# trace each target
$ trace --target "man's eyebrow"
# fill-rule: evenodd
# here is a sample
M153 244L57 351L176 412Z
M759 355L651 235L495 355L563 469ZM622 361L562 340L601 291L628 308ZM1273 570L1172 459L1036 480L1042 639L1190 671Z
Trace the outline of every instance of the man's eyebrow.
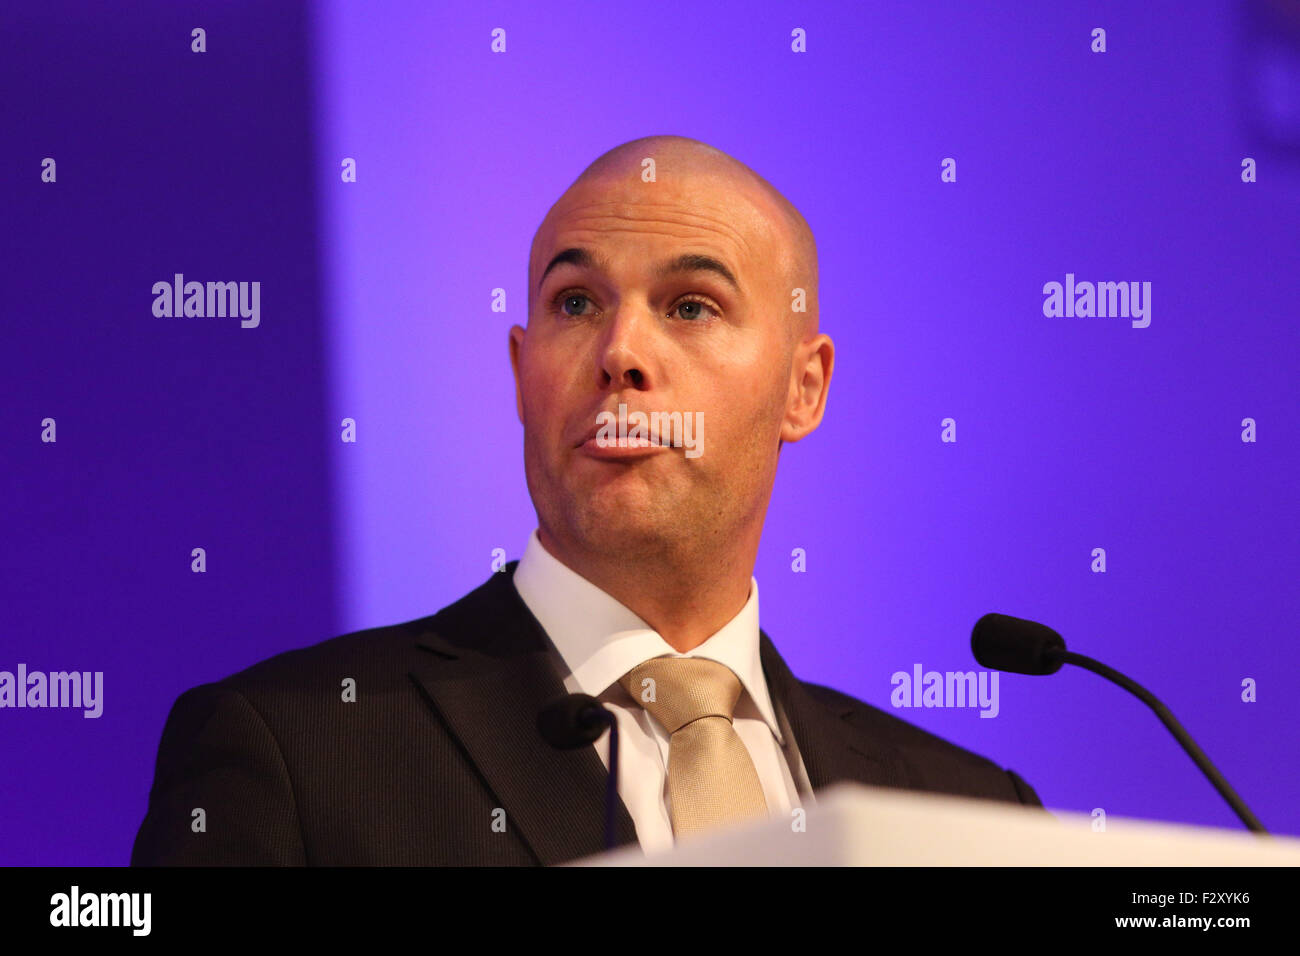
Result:
M582 268L589 268L596 264L604 271L608 271L608 263L603 260L597 260L588 250L581 248L568 248L554 256L544 270L539 280L538 291L547 275L557 266L563 263L569 263Z
M682 272L710 271L716 273L728 282L738 294L741 290L739 284L732 272L725 264L713 257L707 255L691 253L681 255L660 266L656 273L661 277Z
M722 262L711 256L694 253L686 253L678 256L660 265L655 273L660 277L687 272L707 271L716 273L729 283L737 292L741 292L739 284L731 270ZM563 250L551 259L539 280L539 291L543 281L553 268L563 263L569 263L582 268L597 267L604 271L608 271L608 262L598 258L586 249L574 247Z

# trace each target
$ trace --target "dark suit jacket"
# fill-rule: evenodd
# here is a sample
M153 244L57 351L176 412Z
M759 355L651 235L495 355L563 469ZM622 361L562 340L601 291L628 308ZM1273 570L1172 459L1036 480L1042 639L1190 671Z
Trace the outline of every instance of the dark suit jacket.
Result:
M593 747L557 752L542 740L534 722L540 709L567 692L548 654L550 643L513 586L514 561L479 588L434 615L405 623L361 631L270 658L224 680L190 689L176 700L163 731L148 809L133 847L132 865L475 865L554 864L602 852L606 769ZM836 690L795 679L766 634L761 634L761 659L771 693L785 709L814 791L840 781L965 795L1042 806L1032 788L1014 773ZM634 824L621 800L616 808L619 844L636 843ZM206 832L194 833L191 828L195 807L206 812ZM356 702L341 699L344 679L355 679ZM493 827L494 809L504 809L504 833Z

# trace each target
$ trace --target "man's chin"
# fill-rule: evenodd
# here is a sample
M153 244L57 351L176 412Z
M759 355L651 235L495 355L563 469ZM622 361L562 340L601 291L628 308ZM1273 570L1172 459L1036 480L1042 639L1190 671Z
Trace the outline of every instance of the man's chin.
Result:
M597 550L608 552L654 550L681 534L681 514L665 498L661 491L657 495L648 489L625 486L599 488L577 498L577 527L589 546Z

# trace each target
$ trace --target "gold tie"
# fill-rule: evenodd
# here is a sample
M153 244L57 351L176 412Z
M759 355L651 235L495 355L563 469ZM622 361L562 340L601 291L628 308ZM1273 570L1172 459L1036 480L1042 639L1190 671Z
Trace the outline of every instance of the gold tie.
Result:
M699 657L660 657L643 662L621 678L620 683L670 734L667 777L672 827L677 838L735 820L767 814L767 806L758 775L748 751L733 726L733 710L742 690L739 678L723 664Z

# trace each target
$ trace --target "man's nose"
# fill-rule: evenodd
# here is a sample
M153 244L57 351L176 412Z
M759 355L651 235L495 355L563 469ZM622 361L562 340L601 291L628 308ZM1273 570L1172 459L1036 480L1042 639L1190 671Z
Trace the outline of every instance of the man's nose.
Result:
M645 308L626 301L621 303L610 319L600 343L600 386L607 389L612 383L618 388L625 387L643 389L651 385L648 363L650 345L649 340L654 328L653 318Z

